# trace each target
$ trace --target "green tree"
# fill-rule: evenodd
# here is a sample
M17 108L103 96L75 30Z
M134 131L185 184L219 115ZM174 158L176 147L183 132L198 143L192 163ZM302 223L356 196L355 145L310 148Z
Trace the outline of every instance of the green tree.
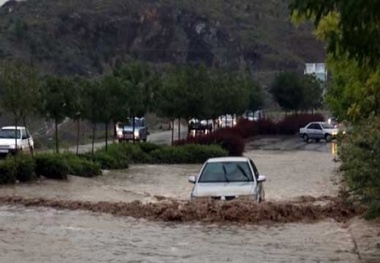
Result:
M17 140L17 127L22 120L26 126L26 117L34 113L35 106L37 105L40 92L40 85L38 71L33 67L19 61L11 62L8 61L0 66L0 91L1 99L0 101L2 109L9 112L13 115L15 130L15 148L18 149Z
M296 112L302 108L304 94L303 89L302 83L299 76L295 73L291 72L284 72L277 75L270 89L270 91L273 96L275 100L280 106L283 110L290 111L294 110Z
M100 87L102 94L103 92L102 109L100 113L100 117L101 121L105 124L105 149L108 150L108 129L109 125L113 120L114 127L118 116L120 112L120 106L122 107L125 102L122 102L121 99L127 100L129 98L123 95L123 87L121 82L119 78L113 75L110 75L105 77L101 80Z
M73 113L76 102L75 95L76 97L75 88L76 87L71 79L55 76L45 76L42 83L40 102L39 107L40 114L44 117L50 120L54 120L55 132L56 152L59 153L59 147L58 124Z
M325 18L331 15L337 15L339 18L337 25L337 30L331 30L327 31L325 41L327 45L327 49L328 53L335 56L339 59L342 56L348 56L348 59L352 59L356 61L360 64L364 63L376 68L379 64L380 58L380 45L378 45L380 33L380 12L378 11L380 7L380 2L376 0L332 0L326 1L304 0L293 0L290 4L290 9L293 15L299 18L304 18L312 20L317 28L325 22Z
M152 84L153 86L152 79L158 80L147 65L137 62L124 64L120 69L114 71L114 76L119 78L125 90L128 94L127 102L129 110L129 117L132 117L133 125L133 134L135 130L135 117L143 117L151 108L153 95ZM135 139L133 136L133 142Z
M83 80L83 96L86 98L83 103L84 109L84 117L91 122L93 127L92 132L92 149L91 147L92 158L94 155L94 149L96 133L97 124L103 121L102 117L102 106L104 102L104 91L102 87L98 81L90 80Z
M306 111L312 110L313 111L321 107L323 98L322 99L323 87L323 83L319 80L317 79L315 75L303 75L301 79L302 83L303 91L303 95L304 95L302 104L301 108Z

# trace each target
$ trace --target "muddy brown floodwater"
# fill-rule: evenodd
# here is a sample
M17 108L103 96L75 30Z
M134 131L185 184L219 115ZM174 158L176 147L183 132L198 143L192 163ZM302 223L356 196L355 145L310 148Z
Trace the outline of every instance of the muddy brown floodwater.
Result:
M211 205L197 209L187 203L192 186L187 181L187 176L197 174L202 165L134 165L130 169L121 171L105 171L103 176L91 179L71 177L67 183L44 180L34 184L0 187L0 263L91 262L263 262L271 263L311 262L380 263L379 224L365 222L354 216L361 211L347 210L335 199L339 189L338 178L335 172L338 166L330 152L330 144L304 144L299 141L280 138L257 141L247 147L246 155L254 160L261 174L266 175L265 190L268 203L262 206L239 207ZM202 217L201 209L214 212L214 217ZM234 225L232 221L251 223L248 225ZM162 221L181 221L182 223L166 222ZM225 208L232 212L219 211ZM178 202L171 205L166 202Z
M56 263L65 262L92 263L99 262L266 262L270 263L291 262L333 262L356 263L360 262L352 239L347 229L342 228L340 224L330 220L313 224L293 224L279 225L275 227L255 226L223 226L191 224L164 224L100 214L95 214L79 211L60 211L44 208L25 209L24 207L14 207L2 206L0 210L0 262Z

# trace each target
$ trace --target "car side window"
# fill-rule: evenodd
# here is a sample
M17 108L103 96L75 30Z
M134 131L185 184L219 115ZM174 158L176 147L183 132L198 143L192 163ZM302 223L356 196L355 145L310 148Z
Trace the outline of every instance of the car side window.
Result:
M256 166L255 165L251 159L249 159L250 165L251 165L255 175L256 179L259 177L259 173Z
M315 129L322 130L321 125L319 124L315 124Z
M310 124L307 128L308 129L315 129L314 126L314 124Z

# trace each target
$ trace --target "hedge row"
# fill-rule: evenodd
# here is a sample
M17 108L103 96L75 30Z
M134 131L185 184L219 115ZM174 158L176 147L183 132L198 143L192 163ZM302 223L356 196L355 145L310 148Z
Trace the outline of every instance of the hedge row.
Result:
M206 146L202 145L168 146L162 146L149 143L137 143L135 144L110 144L107 150L101 149L92 154L85 154L78 156L70 153L60 154L54 154L50 153L38 154L33 158L29 155L10 156L0 162L0 184L12 184L17 181L24 182L32 181L41 176L52 179L62 180L66 180L69 174L84 177L93 177L101 174L101 169L127 169L130 163L139 164L143 163L160 164L204 163L208 158L226 156L228 153L219 146L215 145Z
M100 165L101 169L123 169L128 168L129 163L136 164L148 163L151 164L161 164L200 163L205 162L208 158L226 156L228 153L220 147L215 145L206 146L198 145L172 146L167 146L152 144L153 143L143 142L145 143L127 144L113 144L108 147L107 152L104 148L95 152L94 155L88 154L83 155L84 158L88 160L92 160Z
M324 121L323 115L319 114L301 114L297 115L291 115L286 117L278 123L276 123L268 119L264 119L257 121L250 121L242 118L234 127L221 128L210 134L193 137L177 141L174 143L177 145L198 144L203 145L217 144L227 151L230 156L241 156L244 151L244 139L258 135L289 135L296 134L299 130L300 127L306 126L309 122L318 121Z
M34 159L31 155L20 154L16 156L9 156L0 162L0 184L12 184L17 181L24 182L28 182L36 180L39 176L43 176L47 178L63 180L67 179L68 175L70 174L82 177L93 177L101 174L100 166L96 163L80 158L73 154L62 154L60 155L48 153L44 154L38 154Z

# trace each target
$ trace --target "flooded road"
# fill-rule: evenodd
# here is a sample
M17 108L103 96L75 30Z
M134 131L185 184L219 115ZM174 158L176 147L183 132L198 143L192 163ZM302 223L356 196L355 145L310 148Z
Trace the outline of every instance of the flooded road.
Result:
M360 262L348 230L338 223L332 221L328 221L311 224L288 224L269 227L261 226L223 226L192 224L171 224L157 223L127 218L120 218L107 215L76 211L57 211L53 209L40 208L36 209L4 206L0 208L0 262L37 263L86 262L236 262L296 263L301 262L333 262L356 263Z
M378 223L371 225L357 218L351 219L354 223L334 220L332 216L322 217L308 224L298 219L286 224L268 224L237 226L229 222L222 225L209 224L200 224L201 218L195 224L183 219L183 223L162 223L151 217L149 221L125 216L132 214L127 210L124 214L110 206L110 213L104 214L95 209L68 211L64 206L50 205L60 210L43 207L29 207L2 204L0 208L0 263L89 262L259 262L267 263L304 262L316 263L337 262L380 263L380 254L379 243L380 231ZM187 182L187 177L198 173L202 165L132 165L129 170L113 171L105 171L103 176L95 178L85 178L71 177L66 183L46 180L31 184L0 187L0 197L13 196L20 196L24 198L43 198L47 200L68 201L110 202L112 203L140 201L144 204L151 202L163 202L162 197L188 201L192 185ZM247 145L246 155L254 160L260 173L268 177L265 183L266 199L271 202L284 202L285 207L302 196L314 197L327 196L336 196L339 189L339 177L335 172L339 164L332 161L331 144L302 143L296 138L265 138ZM141 205L138 214L149 214L151 206ZM243 209L239 213L245 218L254 217L255 213L250 214ZM311 212L307 209L298 211L296 216L302 219L306 217L305 211ZM191 212L182 216L191 216ZM277 222L285 222L278 218ZM329 210L335 212L335 207Z
M67 200L106 201L121 201L128 202L136 200L147 202L155 201L157 196L185 200L189 199L192 186L187 180L189 175L197 175L202 165L133 165L128 170L112 171L105 171L103 176L92 178L86 178L70 177L68 182L59 182L46 180L30 185L23 184L9 187L0 187L0 196L19 195L27 197L40 197ZM267 176L267 180L264 185L266 194L266 199L270 201L283 200L289 200L306 195L316 197L326 195L335 196L338 192L338 185L333 182L338 179L334 172L339 165L331 160L331 154L309 151L296 151L289 154L279 151L269 151L257 150L244 153L245 155L253 159L260 173Z

